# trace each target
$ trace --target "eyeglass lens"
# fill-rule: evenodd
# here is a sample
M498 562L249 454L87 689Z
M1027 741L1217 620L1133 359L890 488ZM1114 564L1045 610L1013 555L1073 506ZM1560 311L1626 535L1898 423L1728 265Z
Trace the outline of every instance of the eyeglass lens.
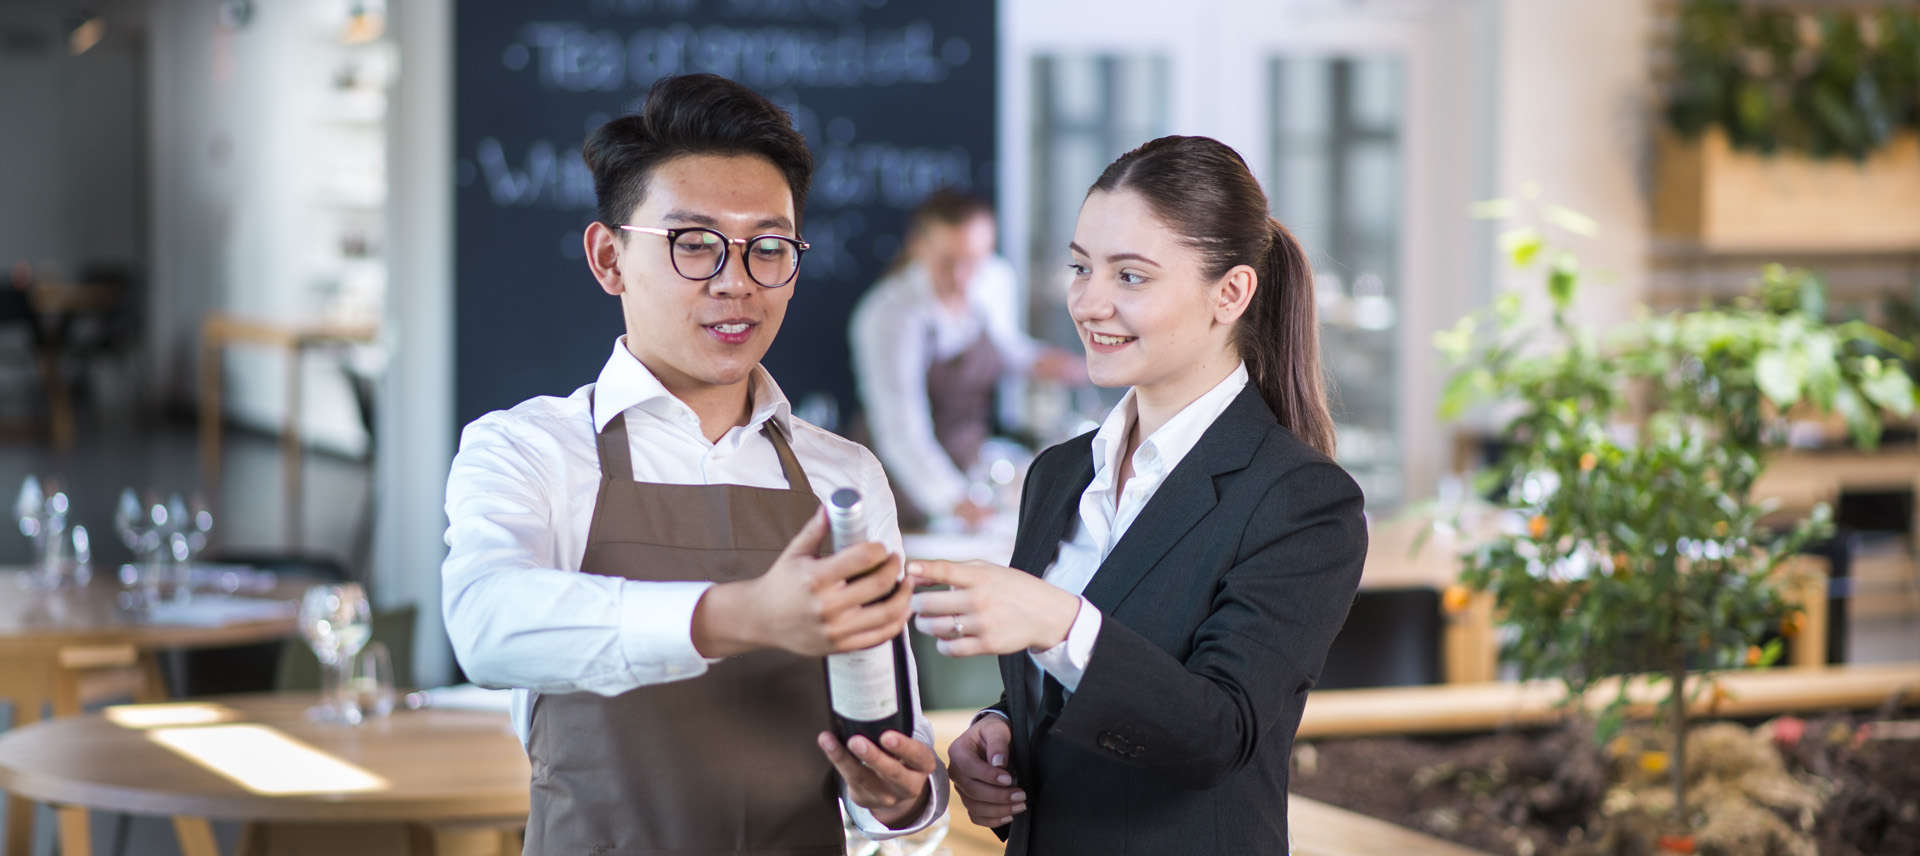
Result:
M705 229L689 229L678 234L673 240L671 258L677 272L690 279L702 280L711 278L719 273L729 254L727 241L720 233ZM799 249L793 241L779 236L764 235L749 239L745 247L747 272L754 281L763 286L785 285L796 273L800 255Z

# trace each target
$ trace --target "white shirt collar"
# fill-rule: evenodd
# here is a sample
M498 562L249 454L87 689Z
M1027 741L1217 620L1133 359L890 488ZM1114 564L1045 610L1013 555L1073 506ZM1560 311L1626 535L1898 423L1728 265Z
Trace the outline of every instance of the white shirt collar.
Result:
M593 417L596 434L615 416L637 406L664 418L690 419L697 430L698 418L689 407L671 394L650 370L627 349L623 336L616 338L611 355L597 378L593 399ZM751 391L753 410L746 428L756 432L767 419L773 419L776 429L788 437L792 436L791 407L787 398L764 366L756 365L752 373Z
M1241 362L1224 380L1183 408L1152 434L1143 440L1134 455L1133 468L1136 473L1148 475L1156 480L1172 470L1191 450L1205 432L1246 386L1250 374ZM1135 390L1130 389L1105 419L1092 440L1092 454L1095 470L1094 484L1111 488L1128 431L1135 420Z

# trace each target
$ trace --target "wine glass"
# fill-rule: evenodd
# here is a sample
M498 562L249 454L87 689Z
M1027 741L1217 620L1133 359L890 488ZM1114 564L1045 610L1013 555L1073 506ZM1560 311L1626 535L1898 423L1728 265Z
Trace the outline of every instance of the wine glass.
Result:
M355 582L315 586L307 590L302 600L298 619L302 635L314 652L322 667L322 701L307 711L310 720L356 724L361 720L359 708L344 696L354 657L367 642L371 632L371 607L363 588Z
M185 600L190 597L192 581L192 559L199 549L195 546L196 536L200 545L204 547L205 535L197 528L204 509L190 509L186 500L179 492L170 495L164 507L166 518L163 525L163 559L169 559L174 599ZM207 525L211 526L211 515L206 515Z
M30 475L25 478L16 500L15 513L19 531L33 541L37 579L51 586L57 586L65 573L66 531L70 504L67 496L52 479L44 487L36 476Z
M204 550L209 541L214 524L214 518L209 505L201 494L195 493L188 498L186 505L188 515L187 522L184 528L191 553L197 556Z
M45 497L40 481L36 476L30 474L24 479L14 507L15 516L22 535L31 539L37 539L40 532L40 516L43 512Z
M122 572L122 582L139 590L137 594L128 593L134 603L152 603L158 599L159 575L154 561L160 540L160 529L153 523L149 505L133 488L127 487L119 496L114 517L115 532L132 554L133 560Z
M91 539L87 527L83 525L74 525L71 531L71 542L73 553L73 577L76 585L83 587L90 583L92 571Z

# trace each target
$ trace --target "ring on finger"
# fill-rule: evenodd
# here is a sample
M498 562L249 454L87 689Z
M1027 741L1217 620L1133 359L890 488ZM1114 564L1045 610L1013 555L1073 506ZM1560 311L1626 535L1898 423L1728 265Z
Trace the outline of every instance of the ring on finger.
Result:
M959 616L955 616L952 620L952 634L950 638L957 639L966 635L963 625L962 620Z

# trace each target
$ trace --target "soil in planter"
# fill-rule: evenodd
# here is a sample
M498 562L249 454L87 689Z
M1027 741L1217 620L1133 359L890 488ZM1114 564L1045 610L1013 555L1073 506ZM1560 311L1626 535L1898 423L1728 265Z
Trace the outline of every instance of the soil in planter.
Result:
M1461 738L1366 738L1308 741L1297 744L1291 785L1294 792L1490 852L1523 856L1554 853L1646 854L1665 820L1658 808L1665 792L1657 763L1640 770L1644 746L1653 745L1658 732L1636 732L1607 750L1595 745L1586 733L1569 729L1543 732L1509 732ZM1920 853L1920 739L1862 734L1861 724L1892 718L1889 710L1870 715L1835 714L1809 721L1782 719L1755 729L1704 722L1695 727L1689 751L1705 738L1714 748L1694 755L1690 805L1716 805L1721 831L1733 826L1749 834L1738 846L1715 848L1702 838L1701 852L1816 853L1837 856ZM1727 801L1724 785L1699 779L1707 770L1747 783L1747 799ZM1779 833L1769 840L1751 834L1763 826ZM1769 742L1778 746L1778 754L1764 752Z

